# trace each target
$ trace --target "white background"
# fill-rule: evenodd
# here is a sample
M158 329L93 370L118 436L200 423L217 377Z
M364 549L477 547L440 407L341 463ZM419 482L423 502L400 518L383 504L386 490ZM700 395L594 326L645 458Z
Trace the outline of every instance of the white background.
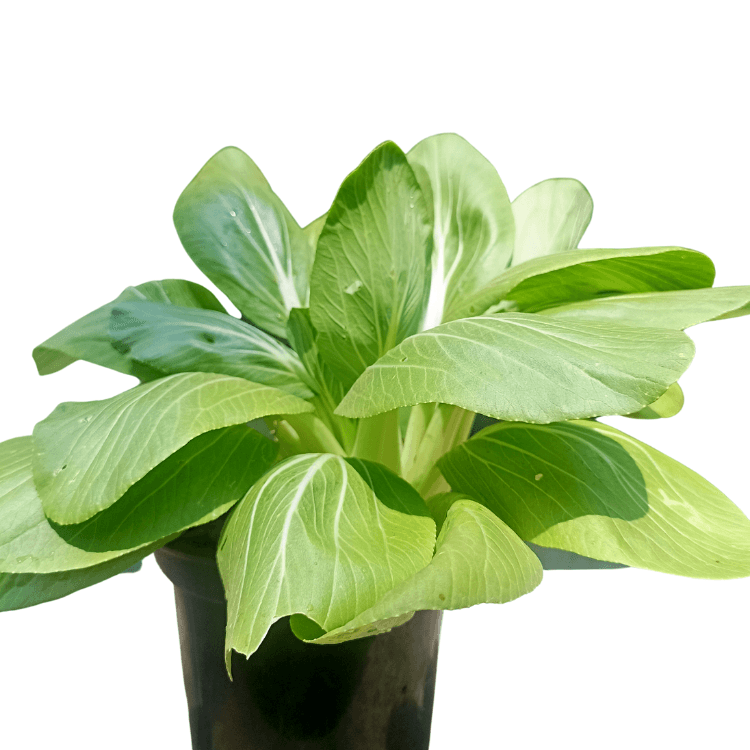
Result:
M708 252L718 265L717 285L750 284L748 224L748 52L743 4L738 2L518 3L402 3L393 3L105 3L13 3L0 18L3 86L0 191L2 215L2 375L0 440L27 433L61 401L107 398L135 384L130 378L80 362L53 376L38 378L30 354L33 346L131 284L171 277L204 281L181 248L171 223L172 204L196 171L219 148L233 143L251 154L302 225L326 211L342 178L379 142L392 138L405 150L427 135L451 130L462 134L496 165L512 197L542 178L567 175L581 179L595 198L595 213L583 247L678 244ZM506 606L485 605L445 617L431 748L575 748L579 750L748 747L750 580L706 582L635 570L549 572L538 591ZM0 615L0 745L9 749L190 748L171 588L150 558L141 573L117 578L42 607ZM683 381L687 402L679 417L659 422L611 421L698 470L749 513L747 372L750 319L736 319L691 329L699 353Z

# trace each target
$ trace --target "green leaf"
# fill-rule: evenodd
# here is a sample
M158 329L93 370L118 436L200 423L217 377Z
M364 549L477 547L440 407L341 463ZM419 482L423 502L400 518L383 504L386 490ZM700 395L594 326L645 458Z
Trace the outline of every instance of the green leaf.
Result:
M324 399L328 407L333 410L343 397L345 392L343 385L320 355L317 343L317 333L312 324L309 309L296 309L291 310L287 324L287 339L301 361L306 371L315 383L315 389Z
M203 373L187 373L170 376L129 390L112 398L100 401L62 404L34 428L34 478L47 516L59 524L80 523L115 503L129 488L177 450L202 433L269 415L302 413L313 410L309 404L279 390L234 377Z
M467 294L485 286L489 280L498 277L510 263L514 241L514 220L507 192L495 168L468 142L456 134L446 133L426 138L409 151L407 157L419 182L434 219L432 265L432 276L429 301L422 328L428 329L453 318L452 311Z
M343 625L315 639L316 643L336 643L387 631L402 623L418 610L454 610L486 602L505 603L532 591L542 580L542 565L532 551L498 518L483 506L455 493L438 539L436 553L430 563L410 578L395 587L373 606Z
M220 151L209 160L181 194L174 211L174 223L183 246L196 265L222 290L244 315L256 325L277 336L283 337L289 310L307 305L310 271L314 255L314 248L309 237L298 225L253 161L240 149L229 147Z
M750 286L738 286L624 295L573 303L541 311L541 314L563 319L587 321L600 320L639 326L667 328L681 330L703 322L726 319L750 314Z
M164 375L146 366L133 362L116 350L112 345L108 330L112 307L117 303L135 300L144 300L182 307L195 308L225 312L223 307L211 292L198 284L187 281L170 279L148 282L135 287L127 287L114 301L99 308L66 327L33 350L33 356L40 375L50 374L60 370L78 360L85 360L127 374L136 376L145 381L152 380Z
M319 239L311 278L310 309L312 322L318 333L317 343L322 355L347 388L365 368L406 337L417 331L424 312L429 286L430 257L432 244L429 214L417 180L403 153L394 143L386 142L377 148L344 181L334 201Z
M609 426L597 422L583 421L542 426L504 423L490 426L442 459L439 466L453 489L473 495L505 521L522 539L544 546L571 551L591 558L685 576L719 579L750 576L750 520L713 485L675 460Z
M587 189L578 180L566 178L553 178L537 183L519 195L511 204L516 230L512 264L516 265L535 258L576 249L591 220L593 209L593 201Z
M283 390L301 398L309 398L314 394L306 384L309 379L303 365L293 351L269 335L251 325L225 314L213 311L173 307L147 302L127 302L113 305L110 323L110 335L118 351L165 374L174 374L182 372L210 372L235 376Z
M530 314L502 314L453 321L411 337L388 353L366 371L341 402L336 413L351 417L367 417L399 407L438 401L503 420L543 423L573 418L631 413L655 401L685 371L695 351L690 339L680 332L596 323L565 323Z
M460 498L470 500L468 496L462 495L458 493L448 491L436 494L426 499L426 501L429 511L436 524L438 534L440 533L447 517L448 511L455 501Z
M99 554L70 545L57 534L43 513L42 504L34 484L32 473L33 444L31 436L25 436L0 443L0 571L11 573L51 573L95 566L113 558L122 556L122 551L107 550Z
M624 416L637 419L650 419L671 418L680 412L684 404L684 395L681 388L678 383L673 383L663 395L653 403L633 413Z
M327 218L328 214L327 213L322 215L303 228L304 233L308 237L313 248L316 248L319 237Z
M238 506L224 528L217 557L228 600L228 621L226 645L227 668L232 649L249 656L256 650L272 623L284 616L300 612L326 630L342 626L429 562L435 543L435 525L431 519L397 512L380 503L362 477L341 457L323 454L296 456L281 463L256 484Z
M59 536L72 545L93 552L131 549L218 518L228 511L270 467L277 455L278 445L244 423L199 435L170 456L129 489L116 503L80 524L64 525L51 524Z
M708 257L696 251L677 247L573 250L530 260L508 270L495 282L465 299L461 316L479 314L487 311L506 310L533 312L563 304L605 296L711 287L714 277L714 265Z
M599 561L570 552L557 549L545 548L527 541L526 544L533 552L539 560L544 570L604 569L628 567L620 564ZM445 520L448 510L457 498L472 499L455 492L443 492L428 498L427 503L437 526L439 532Z
M378 500L391 509L410 515L423 516L431 519L431 514L421 495L406 481L383 465L375 462L356 458L346 458L347 463L352 466L373 491Z
M16 609L56 599L120 573L168 541L163 539L134 551L98 554L82 550L68 544L56 534L46 519L32 477L33 438L25 436L0 443L0 611Z
M121 573L128 572L131 567L170 540L166 539L160 542L110 560L85 568L46 574L0 573L0 611L16 610L55 600L96 584Z

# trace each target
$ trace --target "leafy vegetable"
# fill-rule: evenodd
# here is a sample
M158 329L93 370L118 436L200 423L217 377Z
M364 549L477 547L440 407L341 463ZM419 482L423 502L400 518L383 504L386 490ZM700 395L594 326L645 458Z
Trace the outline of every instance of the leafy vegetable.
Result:
M284 615L302 613L326 630L342 625L429 562L435 542L435 523L429 518L400 513L380 503L367 483L342 458L324 454L289 458L260 480L245 498L227 524L219 545L218 560L228 599L227 667L231 648L248 655L257 649L271 624Z
M684 404L684 395L682 390L678 383L674 383L654 402L635 412L625 416L638 419L653 419L673 417L680 412Z
M622 322L633 325L681 330L706 321L726 319L750 314L750 286L740 286L624 295L573 303L543 310L539 313L569 320Z
M0 611L17 609L56 599L120 573L167 542L170 538L162 538L149 545L133 550L97 553L84 550L67 543L55 533L43 513L40 499L34 487L31 470L32 450L32 438L28 436L13 439L0 443Z
M580 182L565 178L538 182L511 202L494 167L459 135L442 133L420 142L406 154L390 140L380 145L345 179L329 210L301 229L252 160L235 147L212 157L179 197L174 222L188 255L243 313L240 320L229 315L210 291L189 281L163 280L127 288L119 297L63 329L33 351L40 374L52 373L81 358L138 377L142 384L104 401L61 404L27 436L0 443L0 609L20 608L57 598L117 574L161 546L215 551L228 603L225 655L254 653L275 621L287 615L298 638L325 645L397 628L419 610L454 609L484 602L508 602L536 588L546 568L631 566L715 580L750 575L750 520L715 487L674 460L594 419L615 414L650 420L678 415L685 399L678 383L695 353L685 327L750 313L750 285L713 289L714 264L700 252L679 247L578 250L592 214L592 199Z
M467 296L461 311L462 315L508 310L535 312L561 304L613 295L710 287L714 278L714 266L710 259L702 253L678 247L656 247L652 248L573 250L530 260L510 269L495 282Z
M192 527L207 523L223 515L236 503L272 464L278 451L278 446L247 425L242 424L201 434L174 453L130 488L116 503L80 524L60 525L51 522L53 528L61 538L78 548L98 552L135 548Z
M693 356L693 343L683 334L667 330L634 328L602 323L565 324L527 314L506 314L453 321L416 335L394 348L363 374L337 408L337 413L351 417L365 417L398 407L436 401L452 404L496 418L541 423L573 418L630 413L656 400L684 372Z
M118 350L133 360L147 365L165 374L175 374L183 372L207 372L231 375L284 390L301 398L309 398L314 394L305 383L309 378L305 369L294 352L263 331L225 314L207 310L182 309L146 302L128 302L113 305L109 329L111 339Z
M511 205L515 226L515 240L512 261L514 266L535 258L576 249L590 222L593 210L593 202L586 188L578 181L573 179L558 178L543 181L529 188L516 198Z
M373 151L343 183L329 212L318 241L311 280L310 307L312 322L318 332L318 346L323 356L346 386L350 385L364 369L406 337L417 331L424 312L429 284L429 268L432 246L428 211L417 180L402 151L393 142L386 142Z
M408 154L408 159L415 172L431 210L433 222L432 278L426 316L421 328L429 329L452 317L453 308L460 305L464 295L500 275L509 263L513 253L514 219L506 190L495 168L477 151L460 136L448 133L427 138L416 145Z
M435 555L429 564L410 578L392 589L377 603L346 624L313 640L320 643L334 643L386 631L408 619L415 610L447 610L463 608L484 602L507 602L532 591L542 580L542 567L537 557L499 518L478 503L455 495L449 509L438 540Z
M239 149L230 147L222 150L209 160L180 196L174 211L174 223L185 250L196 264L229 298L250 321L274 335L283 336L289 311L307 304L310 272L314 251L310 237L302 231L253 161Z
M35 348L32 353L40 375L50 374L60 370L78 360L85 360L147 381L164 375L152 368L129 359L115 349L109 334L109 321L113 307L118 303L137 300L151 301L162 305L201 309L225 312L224 308L210 291L195 283L181 280L152 281L135 287L128 287L113 302L103 306L71 324Z
M680 575L720 579L750 575L750 520L716 488L683 465L614 428L596 422L582 421L550 425L498 424L487 428L442 459L441 469L453 488L477 498L501 518L524 540L575 552L593 558Z
M62 404L34 429L34 479L48 517L60 524L80 523L115 503L132 485L194 437L206 432L272 414L299 413L312 410L309 405L297 398L272 388L251 383L238 378L200 373L186 373L172 376L134 388L110 399L94 402Z

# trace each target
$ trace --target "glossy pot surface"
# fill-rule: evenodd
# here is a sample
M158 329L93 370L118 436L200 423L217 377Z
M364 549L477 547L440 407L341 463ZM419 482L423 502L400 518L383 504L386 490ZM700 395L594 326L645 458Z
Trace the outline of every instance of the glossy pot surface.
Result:
M224 639L226 624L226 602L215 560L166 547L154 553L160 568L174 584L183 668L194 750L428 750L442 612L418 612L409 622L388 633L337 645L323 646L303 643L293 635L286 617L273 625L258 651L249 658L233 653L231 682L224 667Z

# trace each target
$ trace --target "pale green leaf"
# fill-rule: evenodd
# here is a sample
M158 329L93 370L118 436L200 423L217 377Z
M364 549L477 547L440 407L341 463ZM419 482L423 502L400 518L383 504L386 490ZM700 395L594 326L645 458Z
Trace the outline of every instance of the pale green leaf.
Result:
M318 333L317 343L322 355L347 388L371 364L392 347L418 330L427 300L432 241L429 214L417 180L403 153L394 143L386 142L377 148L344 181L333 203L318 241L311 279L310 308L312 322Z
M681 330L704 322L732 318L750 314L750 286L738 286L624 295L572 303L540 311L541 314L563 319L587 321L600 320L633 325Z
M516 229L512 264L517 265L531 259L576 249L591 220L593 209L593 201L588 191L578 180L566 178L553 178L537 183L519 195L511 204Z
M540 425L502 423L487 428L440 460L440 468L453 489L471 494L504 520L522 539L547 547L563 549L596 559L692 577L720 579L750 576L750 520L713 485L673 459L607 425L590 421Z
M182 280L167 279L145 283L135 287L128 287L113 301L84 316L45 341L33 350L33 356L40 375L50 374L60 370L78 360L85 360L148 381L164 375L146 366L130 360L113 347L108 328L113 305L120 302L142 300L188 308L194 308L225 312L223 307L211 292L198 284Z
M690 339L680 332L596 323L565 323L534 315L513 313L472 318L447 323L409 338L389 352L360 377L337 408L337 413L351 417L367 417L402 406L433 402L451 404L498 419L539 423L609 414L629 414L653 402L684 373L695 351Z
M129 390L112 398L100 401L62 404L34 428L34 478L47 516L61 524L80 523L115 503L130 487L177 450L202 433L269 415L302 413L313 410L309 404L287 393L238 378L206 373L186 373L171 376Z
M495 282L465 298L461 317L465 316L503 310L534 312L559 305L606 296L710 287L714 279L714 265L707 256L696 251L677 247L652 247L648 248L603 249L578 249L529 260L508 270Z
M127 302L113 305L110 323L110 335L118 351L132 359L167 374L176 374L182 372L210 372L235 376L283 390L301 398L310 398L313 394L306 382L310 380L301 362L294 352L271 336L249 324L225 314L213 311L171 307L147 302Z
M514 241L514 224L510 201L502 181L492 164L465 140L456 134L446 133L426 138L411 149L407 156L432 211L434 223L433 233L432 276L428 306L422 328L428 329L453 318L452 311L467 294L485 286L489 280L498 277L510 263Z
M303 228L304 233L308 237L313 248L316 248L319 237L327 218L327 213L322 215Z
M650 419L671 418L680 412L684 404L684 395L681 388L678 383L673 383L659 399L638 411L624 416L637 419Z
M327 631L342 625L377 602L387 592L429 563L435 543L435 524L430 518L405 514L384 506L359 474L341 457L326 454L296 456L279 464L253 487L231 516L224 529L217 557L228 600L228 621L226 645L227 665L232 649L249 656L257 649L271 624L285 615L301 613Z
M59 526L45 517L32 477L33 438L28 437L0 443L0 571L19 573L51 573L93 566L172 536L188 528L209 522L226 512L270 466L278 452L276 445L244 424L201 435L176 452L129 489L118 503L80 524Z
M229 147L220 151L209 160L181 194L174 211L174 223L183 246L194 262L229 298L252 323L277 336L283 337L289 310L307 305L310 272L314 254L314 247L309 236L300 228L253 161L240 149Z
M171 455L128 490L116 503L80 524L60 525L50 522L57 534L71 545L93 552L131 549L178 532L207 523L225 514L271 466L278 452L278 445L245 424L241 424L201 434Z
M0 443L0 571L11 573L51 573L90 567L122 555L122 551L107 550L102 553L81 549L66 542L55 531L44 514L41 501L35 487L32 474L33 443L31 436L25 436Z
M32 437L25 436L0 443L0 611L16 609L56 599L120 573L168 541L163 539L134 551L97 553L82 550L68 544L56 534L46 519L32 477Z
M396 586L374 605L345 624L315 639L316 643L335 643L384 632L401 623L416 610L454 610L487 602L506 603L532 591L542 580L542 565L534 554L511 529L486 508L470 499L454 494L438 539L436 553L430 563L410 578Z
M527 541L526 544L533 552L539 560L544 570L604 569L628 567L617 563L604 562L576 554L572 552L556 549L545 548ZM435 521L439 532L444 522L450 507L457 498L472 499L459 493L451 492L444 492L429 497L426 502Z

